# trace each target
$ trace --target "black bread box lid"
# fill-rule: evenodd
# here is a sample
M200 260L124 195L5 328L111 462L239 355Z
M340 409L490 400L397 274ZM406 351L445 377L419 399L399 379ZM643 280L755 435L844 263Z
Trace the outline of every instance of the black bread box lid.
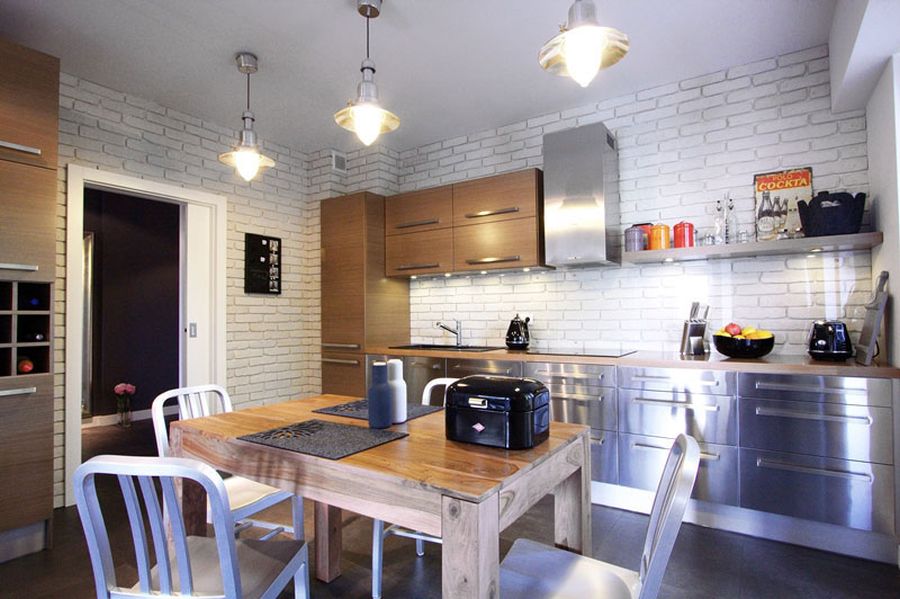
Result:
M494 375L471 375L460 379L448 386L446 396L446 408L471 408L470 397L488 401L485 409L510 412L526 412L535 410L549 403L550 395L545 385L538 380Z

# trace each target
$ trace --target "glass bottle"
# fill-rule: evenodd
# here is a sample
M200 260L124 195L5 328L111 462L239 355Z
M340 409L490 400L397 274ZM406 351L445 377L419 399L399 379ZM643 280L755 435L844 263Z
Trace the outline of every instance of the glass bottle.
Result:
M720 245L726 243L726 224L723 212L722 200L717 200L715 209L716 211L716 215L714 221L714 245Z
M737 216L734 207L734 203L733 199L728 199L727 202L726 229L726 242L729 244L734 244L739 242L738 237L738 225Z
M776 233L776 221L774 213L774 209L770 198L770 194L767 190L762 193L762 200L758 208L757 215L757 241L763 241L775 239Z

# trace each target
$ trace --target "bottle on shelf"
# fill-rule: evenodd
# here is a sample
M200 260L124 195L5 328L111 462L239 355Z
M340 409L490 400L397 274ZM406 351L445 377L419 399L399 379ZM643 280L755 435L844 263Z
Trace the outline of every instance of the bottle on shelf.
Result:
M392 406L392 421L395 425L407 421L407 386L403 377L403 363L401 359L394 358L387 361L388 381L391 390Z
M738 224L737 217L734 207L734 203L733 199L729 198L727 200L727 213L725 221L726 239L726 243L731 244L735 244L739 242Z
M776 222L773 205L768 190L762 193L762 200L758 208L757 215L757 241L766 241L775 239L776 233Z
M724 212L723 213L724 208L721 200L717 200L715 209L716 213L714 221L714 245L720 245L726 243L726 222Z

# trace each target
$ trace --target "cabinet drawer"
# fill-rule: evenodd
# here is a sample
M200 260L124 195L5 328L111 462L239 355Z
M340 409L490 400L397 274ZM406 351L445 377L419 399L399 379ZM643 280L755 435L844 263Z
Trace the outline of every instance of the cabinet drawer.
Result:
M892 409L886 408L822 403L740 399L741 446L765 450L781 451L819 456L888 464L893 464L892 421Z
M461 378L465 376L477 374L490 374L515 377L522 377L522 363L513 361L491 360L459 360L449 359L447 362L447 376L451 378Z
M827 376L747 374L741 373L739 377L739 393L741 397L838 403L890 407L892 402L891 379Z
M51 375L31 375L10 378L0 382L0 413L4 414L0 422L0 531L22 527L51 517L53 489L53 388Z
M435 274L453 271L453 233L449 228L440 230L425 231L385 237L386 269L386 276L407 276L421 274Z
M782 453L760 451L741 448L741 507L791 516L894 535L894 476L893 467L885 465Z
M0 279L14 279L32 281L53 281L55 277L56 231L56 171L0 160L0 209L4 231L0 238Z
M733 397L681 393L631 390L620 388L618 392L620 431L671 438L683 433L693 436L700 442L714 443L728 445L737 445L738 435L736 401Z
M442 378L446 376L446 360L442 358L436 358L416 356L407 356L403 358L404 368L404 376L407 386L407 392L408 402L417 404L422 403L439 406L444 404L445 387L441 386L433 388L427 402L423 402L423 396L424 389L428 382L436 378Z
M0 63L4 64L3 75L0 79L0 160L8 160L55 170L57 166L59 91L59 59L0 39Z
M618 436L619 484L632 487L655 491L658 486L672 441L654 437L628 434L619 432ZM700 465L692 496L695 499L730 505L738 505L738 462L739 456L737 448L713 444L700 443Z
M548 385L553 384L568 386L572 385L587 386L616 387L615 366L607 365L560 363L525 362L525 376L537 379Z
M576 386L565 386L548 384L551 400L550 406L551 419L556 421L574 423L587 425L594 429L616 429L616 390L607 388Z
M620 387L641 390L674 392L697 393L721 395L733 395L736 387L736 377L734 372L705 370L697 370L688 368L680 369L631 367L619 367L617 376Z
M541 171L534 169L520 171L453 184L453 225L457 226L481 223L489 223L537 216L541 190Z
M543 263L542 249L539 239L538 221L534 218L522 218L513 220L456 227L452 229L453 239L454 271L486 270L538 266Z
M591 466L591 480L606 483L617 484L619 479L618 474L618 460L617 433L610 431L591 431L590 436Z
M366 397L366 375L365 358L363 354L353 353L323 352L321 361L322 365L322 392L341 395L347 395L357 397Z
M451 185L436 188L405 193L386 198L385 204L386 236L401 234L447 228L452 225L452 203L453 195Z

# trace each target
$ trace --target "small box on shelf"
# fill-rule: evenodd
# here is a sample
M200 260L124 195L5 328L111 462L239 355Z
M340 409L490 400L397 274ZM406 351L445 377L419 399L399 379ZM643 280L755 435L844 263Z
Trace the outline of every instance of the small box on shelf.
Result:
M17 305L19 311L50 311L50 285L45 283L40 283L18 282Z

